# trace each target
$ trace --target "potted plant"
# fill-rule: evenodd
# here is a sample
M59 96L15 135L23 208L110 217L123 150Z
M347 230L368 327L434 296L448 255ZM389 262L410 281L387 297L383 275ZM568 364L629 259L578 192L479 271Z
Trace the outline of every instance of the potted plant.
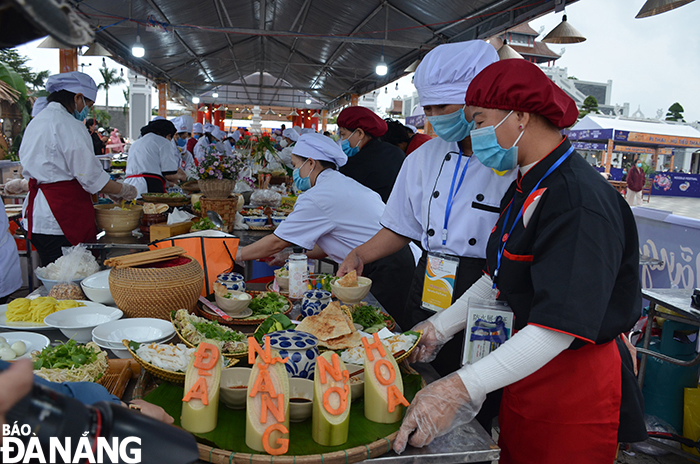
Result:
M218 153L213 149L207 149L207 152L200 163L197 169L197 173L199 180L199 185L202 192L206 197L214 199L225 199L232 193L238 180L243 164L239 159Z

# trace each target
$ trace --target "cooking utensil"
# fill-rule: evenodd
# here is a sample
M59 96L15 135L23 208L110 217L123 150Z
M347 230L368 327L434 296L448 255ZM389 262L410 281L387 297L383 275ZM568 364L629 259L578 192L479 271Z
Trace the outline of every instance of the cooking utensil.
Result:
M219 228L219 230L223 230L223 219L217 212L210 210L207 211L207 216L211 222Z

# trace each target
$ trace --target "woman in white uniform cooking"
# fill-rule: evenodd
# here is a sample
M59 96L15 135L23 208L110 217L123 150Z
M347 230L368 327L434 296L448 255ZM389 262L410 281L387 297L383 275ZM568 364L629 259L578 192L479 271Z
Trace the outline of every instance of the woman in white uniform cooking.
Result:
M299 139L299 135L297 131L291 128L287 128L282 133L282 140L280 141L280 145L282 149L279 153L279 157L282 161L287 167L292 167L291 159L293 148L295 144Z
M29 194L24 203L24 214L32 243L38 251L43 267L63 255L60 248L96 240L97 232L91 195L99 192L109 194L117 198L130 200L136 197L137 192L133 186L112 181L94 154L92 141L82 122L96 98L97 86L91 77L78 71L50 76L46 83L48 105L27 126L20 148L19 155L24 177L29 179Z
M176 130L172 122L161 119L152 121L141 129L142 136L131 145L127 162L125 182L134 185L138 191L138 198L145 193L166 193L166 181L176 182L180 180L186 180L186 175L180 168L181 158L171 143L171 139Z
M195 166L193 154L187 150L187 143L189 139L189 135L192 131L193 121L191 117L186 115L182 115L172 119L171 121L175 127L177 132L171 141L181 158L180 167L189 177L195 177Z
M293 150L292 162L295 169L293 176L296 187L304 193L299 196L293 212L277 228L275 232L248 246L239 248L236 259L243 261L271 256L294 244L310 251L308 258L317 259L327 256L339 263L355 247L369 240L381 227L379 221L385 206L378 194L336 170L347 162L347 157L340 148L331 138L315 133L301 135ZM400 318L415 265L413 254L405 243L392 254L365 267L365 275L373 280L372 293L387 311L401 324Z
M225 135L225 133L211 123L205 123L203 127L204 134L197 142L194 149L194 156L197 164L202 163L208 147L214 146L217 151L223 154L225 153L225 149L220 141Z

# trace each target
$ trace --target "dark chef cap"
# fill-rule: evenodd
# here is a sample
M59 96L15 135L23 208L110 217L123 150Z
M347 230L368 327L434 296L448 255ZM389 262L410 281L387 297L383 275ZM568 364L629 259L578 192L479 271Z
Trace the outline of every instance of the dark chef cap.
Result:
M494 63L488 66L476 76L469 86L466 95L465 101L467 105L495 109L520 111L537 114L549 120L552 124L561 129L571 126L576 122L579 112L573 99L568 95L543 73L538 66L522 59L506 59Z
M387 132L388 128L387 123L374 112L367 108L359 106L352 106L344 109L337 118L337 125L350 130L354 130L360 128L369 134L374 137L381 137Z

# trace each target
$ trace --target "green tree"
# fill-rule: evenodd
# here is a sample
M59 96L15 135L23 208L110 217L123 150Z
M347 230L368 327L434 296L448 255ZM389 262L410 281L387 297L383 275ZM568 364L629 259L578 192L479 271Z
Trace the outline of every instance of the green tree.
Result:
M666 121L676 121L685 122L683 115L684 109L680 103L676 102L670 106L666 115Z
M591 96L586 97L584 101L579 114L579 118L582 118L588 114L591 113L599 114L598 104L597 100L594 96L590 95Z
M92 108L94 109L94 120L95 118L99 127L108 127L112 117L107 111Z
M16 49L2 49L0 52L0 62L2 62L19 75L25 83L31 86L34 91L44 86L45 82L49 75L49 71L45 70L35 74L26 64L29 60L29 58L18 53Z
M98 85L98 89L105 89L106 106L108 107L108 93L110 87L125 83L125 79L117 74L117 70L108 68L107 69L106 65L99 68L99 71L102 77L103 81L102 83Z

